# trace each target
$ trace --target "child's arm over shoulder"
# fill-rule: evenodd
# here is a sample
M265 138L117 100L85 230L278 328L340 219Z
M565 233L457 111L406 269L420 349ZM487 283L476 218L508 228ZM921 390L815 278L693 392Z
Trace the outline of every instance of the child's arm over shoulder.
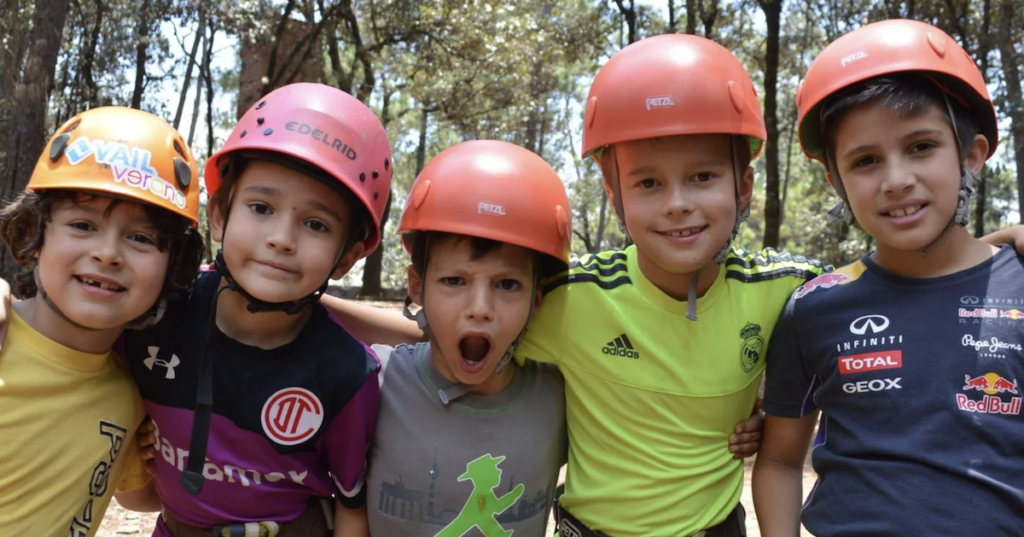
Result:
M763 535L767 537L794 537L799 535L800 527L799 515L803 500L802 482L804 462L819 412L813 407L814 371L801 349L796 312L798 291L789 299L770 340L766 365L766 385L764 407L766 415L763 440L755 465L753 477L753 492L758 521Z
M369 532L367 512L365 505L355 509L346 508L341 502L336 500L333 537L369 537Z
M1024 255L1024 225L1013 225L986 235L979 239L994 246L1005 244L1013 245L1020 255Z
M321 298L321 304L340 320L344 326L353 336L362 341L374 343L381 343L394 346L404 343L414 343L426 340L425 336L414 321L405 318L400 312L383 308L374 307L352 300L348 300L324 294Z

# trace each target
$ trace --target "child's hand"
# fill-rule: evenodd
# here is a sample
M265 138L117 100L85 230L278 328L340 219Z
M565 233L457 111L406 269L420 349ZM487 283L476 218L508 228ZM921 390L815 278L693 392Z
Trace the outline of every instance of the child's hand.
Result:
M747 458L756 454L760 447L764 425L764 414L761 410L762 400L758 399L755 405L754 411L751 417L737 425L729 438L729 450L734 454L734 458L739 459Z
M136 436L136 441L138 445L138 450L141 458L148 463L152 470L152 461L156 452L155 427L150 417L148 415L137 429Z

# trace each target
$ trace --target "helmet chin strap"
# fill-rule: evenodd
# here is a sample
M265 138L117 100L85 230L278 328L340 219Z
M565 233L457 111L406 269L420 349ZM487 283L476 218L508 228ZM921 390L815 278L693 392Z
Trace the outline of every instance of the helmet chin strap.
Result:
M322 286L313 293L297 300L281 302L271 302L262 300L254 296L243 288L232 276L223 255L223 248L217 252L214 265L216 272L225 280L228 289L237 293L243 297L247 303L246 310L251 313L281 312L291 315L301 313L306 307L319 301L321 297L327 290L329 283L329 279L324 282Z

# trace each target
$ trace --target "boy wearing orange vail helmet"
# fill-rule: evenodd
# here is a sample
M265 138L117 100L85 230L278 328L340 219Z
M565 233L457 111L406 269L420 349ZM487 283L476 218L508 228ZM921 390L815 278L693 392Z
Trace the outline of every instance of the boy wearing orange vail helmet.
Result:
M167 302L182 293L194 276L205 250L197 225L199 193L196 164L182 137L169 125L149 113L122 107L101 107L81 113L60 127L41 156L24 193L3 208L0 235L24 273L17 276L16 290L23 299L9 311L9 329L0 360L0 535L95 535L115 489L135 490L149 481L136 452L135 431L146 413L126 366L114 355L113 346L125 328L143 328L159 320Z
M827 536L918 535L1020 535L1024 504L1024 436L1019 379L1024 379L1021 320L1024 307L1024 258L1009 248L998 249L972 237L966 229L974 179L998 143L996 116L982 76L968 54L942 30L917 21L889 20L864 26L837 39L814 60L798 94L800 141L807 155L823 163L843 204L832 214L853 219L876 240L877 249L859 261L804 286L794 294L778 324L768 358L765 441L755 467L754 495L763 536L797 536L801 519L811 534ZM820 412L822 416L812 460L820 479L802 509L802 466Z
M160 537L202 535L353 536L366 535L365 492L366 451L374 430L378 406L377 358L318 303L330 279L342 277L358 259L372 252L380 242L380 219L390 187L393 164L388 137L376 115L354 97L323 84L286 85L264 96L245 113L220 151L208 161L205 174L213 238L222 244L213 271L200 273L188 298L168 308L168 323L124 339L124 350L155 428L154 485L150 495L131 497L133 508L163 508L154 534ZM333 497L335 516L327 519L319 499Z
M370 534L385 536L431 537L544 535L560 469L567 457L562 375L552 366L529 361L520 366L511 361L514 349L541 303L540 279L566 270L571 237L568 197L558 175L539 156L523 148L501 141L468 141L446 149L428 163L412 187L398 230L413 260L408 274L410 299L421 307L413 316L429 337L429 342L390 349L374 345L385 362L378 427L370 451L369 496L375 500L369 508Z

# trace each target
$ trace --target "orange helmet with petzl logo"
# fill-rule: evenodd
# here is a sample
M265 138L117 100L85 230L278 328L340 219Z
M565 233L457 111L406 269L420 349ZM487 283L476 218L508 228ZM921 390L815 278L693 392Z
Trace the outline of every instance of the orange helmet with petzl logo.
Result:
M124 107L101 107L84 112L72 118L57 130L38 162L27 186L28 190L69 189L110 194L160 207L187 218L194 226L198 226L199 194L197 165L186 143L173 127L150 113Z
M669 34L647 38L630 45L614 55L599 71L591 87L586 105L582 151L584 156L592 155L599 149L620 142L668 136L700 134L731 134L747 137L752 158L757 156L767 135L757 93L748 73L732 53L720 45L703 37L681 34Z
M501 141L480 140L460 143L443 151L430 161L414 182L398 227L399 234L420 231L437 231L484 238L519 246L540 252L566 263L569 259L571 237L569 205L565 189L557 173L540 157L527 149Z
M840 37L826 47L812 63L797 93L799 136L801 146L810 158L824 162L825 148L821 138L820 117L822 106L829 97L857 83L888 74L915 72L929 77L947 94L962 102L978 124L981 133L989 140L989 157L995 152L998 142L998 132L995 111L981 73L966 51L942 30L923 22L899 19L876 22L852 31Z

